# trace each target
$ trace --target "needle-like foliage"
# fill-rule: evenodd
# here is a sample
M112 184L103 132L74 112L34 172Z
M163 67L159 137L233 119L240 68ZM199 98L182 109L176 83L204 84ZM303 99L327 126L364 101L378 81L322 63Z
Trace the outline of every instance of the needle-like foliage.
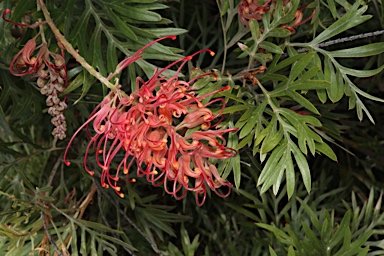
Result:
M0 6L0 133L0 255L232 255L384 255L383 235L384 215L382 203L384 185L383 174L384 135L383 38L383 6L381 1L311 0L179 0L82 0L49 1L39 0L1 0Z

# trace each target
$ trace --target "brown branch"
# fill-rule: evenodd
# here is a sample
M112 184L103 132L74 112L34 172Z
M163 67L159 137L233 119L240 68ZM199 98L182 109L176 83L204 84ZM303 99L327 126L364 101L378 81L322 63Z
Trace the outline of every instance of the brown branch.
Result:
M89 204L93 201L93 197L95 193L97 190L97 188L95 184L94 183L91 187L90 191L84 200L79 207L79 214L77 218L77 219L81 219L85 211Z
M43 224L43 228L44 226L45 233L48 239L53 246L56 252L59 256L64 256L64 255L61 250L60 250L55 242L52 237L49 231L48 225L45 216L44 211L41 211L41 217Z

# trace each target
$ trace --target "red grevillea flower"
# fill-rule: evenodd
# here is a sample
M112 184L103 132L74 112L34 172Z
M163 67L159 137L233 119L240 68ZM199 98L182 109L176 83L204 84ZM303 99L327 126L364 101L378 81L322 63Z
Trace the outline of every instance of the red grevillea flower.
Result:
M238 13L241 20L244 25L249 26L248 21L249 20L260 20L262 19L262 15L266 13L270 8L269 4L270 4L271 0L267 0L264 4L260 5L258 0L241 0L241 1L238 6Z
M303 20L304 15L302 11L300 10L307 8L307 5L303 5L305 6L301 6L296 10L295 15L295 19L292 23L291 26L286 25L280 26L290 31L292 33L290 34L295 34L295 28L309 21L314 16L315 12L315 8L312 8L312 12L310 16Z
M70 164L66 159L68 150L74 138L83 127L89 127L92 123L93 133L88 132L90 139L84 158L84 167L90 175L94 173L87 164L91 149L95 154L96 161L101 171L101 183L103 187L112 187L120 196L125 197L118 185L121 172L127 176L135 161L138 177L144 177L155 186L163 185L166 192L173 195L177 199L183 198L188 191L194 191L198 205L202 205L206 198L207 187L220 196L225 197L230 194L231 183L221 178L215 165L211 163L208 159L226 159L238 154L235 150L227 147L223 135L236 130L236 128L219 130L214 128L220 122L215 120L220 117L225 106L225 101L221 99L215 99L205 104L201 100L220 91L229 90L228 86L198 97L192 85L195 81L211 74L205 74L186 81L179 80L178 74L183 66L197 54L203 52L208 52L213 55L212 51L205 49L192 55L181 58L161 70L156 70L152 77L147 81L137 77L136 84L136 91L127 96L122 90L111 91L97 107L88 119L73 136L67 147L64 158L66 165ZM178 69L172 77L166 78L163 73L176 64L180 64ZM215 115L209 107L214 102L222 102L222 109ZM227 193L222 193L217 189L223 186L227 187ZM130 57L134 60L138 60L138 53ZM124 63L132 63L128 57Z
M35 39L30 39L20 51L15 55L10 64L10 71L13 75L18 76L24 76L29 75L33 76L44 77L48 76L48 71L45 69L47 68L54 72L59 73L61 69L65 66L65 62L64 58L60 55L49 51L46 43L42 43L38 48L40 49L35 56L35 51L37 50L36 43Z

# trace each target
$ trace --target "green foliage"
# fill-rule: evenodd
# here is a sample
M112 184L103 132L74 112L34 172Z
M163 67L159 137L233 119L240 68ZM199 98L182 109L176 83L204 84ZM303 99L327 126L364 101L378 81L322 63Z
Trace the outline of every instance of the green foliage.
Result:
M34 76L15 77L8 71L11 60L28 40L36 36L39 44L45 40L51 52L60 53L62 46L47 24L31 28L13 25L0 18L0 190L0 255L258 255L384 255L384 245L382 241L384 222L382 202L384 165L382 159L384 151L383 114L383 59L384 45L381 34L337 44L337 40L382 29L383 11L382 1L315 0L311 1L270 1L268 10L259 18L249 19L247 26L242 23L238 12L239 0L194 1L118 0L109 1L95 0L46 1L47 7L56 26L83 58L104 77L114 72L117 64L148 43L163 36L178 35L176 40L164 40L144 50L139 60L109 81L120 85L127 94L136 90L136 78L141 76L145 80L172 61L201 49L209 48L216 52L214 57L204 54L197 56L182 71L184 77L193 78L210 73L192 84L198 97L229 85L229 89L203 99L203 104L223 96L227 106L222 110L222 101L215 101L211 108L226 115L217 128L238 130L225 136L227 146L238 151L237 155L229 159L212 159L220 175L234 184L232 194L224 199L209 191L205 205L197 207L191 194L178 201L165 192L163 187L152 187L144 178L136 177L137 183L120 182L126 198L119 198L112 190L101 187L98 172L93 178L84 171L83 160L87 142L86 132L78 134L69 152L72 164L68 168L61 159L69 139L58 141L50 135L52 128L45 100ZM69 108L64 111L68 125L68 137L72 136L107 93L107 88L66 52L69 85L59 97L66 97ZM35 0L2 0L0 10L12 9L5 17L19 23L32 24L45 19ZM310 20L295 27L298 10ZM162 74L166 77L173 75L178 65ZM119 152L115 158L124 158Z

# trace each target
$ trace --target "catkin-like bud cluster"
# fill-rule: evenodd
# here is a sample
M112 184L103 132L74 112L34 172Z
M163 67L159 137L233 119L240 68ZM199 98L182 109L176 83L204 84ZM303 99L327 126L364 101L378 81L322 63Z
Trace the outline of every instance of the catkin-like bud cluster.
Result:
M52 134L55 138L62 139L66 138L66 132L67 128L65 116L64 117L63 112L67 107L66 101L61 101L58 96L66 88L67 76L64 58L58 54L50 52L46 44L42 43L39 47L39 51L35 55L36 43L35 39L30 39L24 47L13 59L10 66L10 72L16 76L22 76L29 75L32 77L38 77L37 84L40 89L41 94L46 95L46 105L49 107L48 112L52 117L51 123L56 127L52 130Z
M63 115L63 111L67 108L67 104L59 99L58 95L65 90L65 77L66 73L64 69L61 69L58 73L48 68L47 70L43 70L38 72L38 76L37 84L40 89L41 94L46 95L46 105L49 107L48 112L53 118L50 120L55 127L52 132L53 136L59 139L64 139L66 136L66 132L67 128L65 116Z

